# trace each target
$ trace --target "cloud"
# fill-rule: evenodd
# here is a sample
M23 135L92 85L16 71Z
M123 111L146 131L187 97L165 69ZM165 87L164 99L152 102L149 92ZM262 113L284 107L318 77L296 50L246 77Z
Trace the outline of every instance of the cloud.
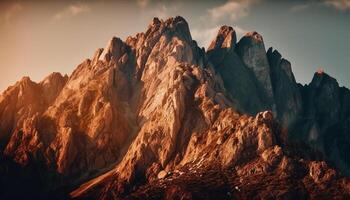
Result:
M291 13L292 12L298 12L308 9L310 6L310 4L301 4L293 6L290 8Z
M203 29L192 29L191 32L192 38L197 41L198 45L207 48L212 40L213 40L218 31L220 27L218 26L215 27L202 30Z
M305 2L307 3L296 5L290 8L290 11L293 12L299 12L307 9L312 7L313 6L325 6L337 9L337 10L344 11L350 10L350 0L328 0L314 1L311 0L307 1Z
M22 4L18 3L14 3L10 5L9 6L6 10L5 10L3 15L3 19L5 23L8 23L23 10L23 8Z
M152 6L153 8L149 10L149 15L150 13L153 17L154 16L158 17L162 19L166 19L173 16L178 14L179 8L178 6L174 4L172 5L167 5L160 3L155 6Z
M220 28L220 26L215 26L215 27L204 29L192 29L191 34L194 40L196 40L199 46L207 48L210 44L213 39L215 39L215 37L217 34ZM233 29L236 31L237 35L237 36L241 36L248 32L248 31L238 26L233 26Z
M67 18L78 15L82 13L84 13L90 11L90 7L88 5L84 4L73 4L68 6L54 15L54 19L59 20L64 19L62 18Z
M249 12L251 6L256 3L260 1L258 0L230 0L225 3L225 4L209 9L208 12L212 19L215 21L222 20L220 19L228 18L234 21L243 17L248 16Z
M136 1L139 7L140 6L142 8L144 8L148 6L150 2L150 0L138 0Z
M325 5L330 6L336 9L343 11L350 10L350 0L325 0L324 3Z
M249 32L249 31L243 28L236 26L233 27L233 28L236 32L237 33L237 37L242 36Z
M159 9L154 10L155 15L160 18L163 19L164 19L170 16L169 10L168 7L167 7L164 5L163 5L158 8Z

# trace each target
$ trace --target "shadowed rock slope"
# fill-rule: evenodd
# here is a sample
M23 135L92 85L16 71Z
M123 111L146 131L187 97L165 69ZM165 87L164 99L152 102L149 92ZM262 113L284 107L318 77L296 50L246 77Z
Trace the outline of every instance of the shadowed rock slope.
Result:
M1 198L22 197L28 195L39 198L122 199L253 199L280 199L349 198L350 182L340 172L347 173L349 162L346 156L349 146L347 134L349 130L349 90L338 86L335 80L324 73L316 74L310 85L302 86L297 84L291 69L291 64L276 51L271 48L266 52L262 36L255 32L248 33L237 43L236 32L230 27L223 25L206 52L192 39L187 22L180 16L163 21L155 17L146 31L123 41L118 38L112 38L105 48L97 50L92 58L81 63L69 77L54 73L38 84L25 77L7 90L0 96L0 154ZM342 171L334 170L334 166Z

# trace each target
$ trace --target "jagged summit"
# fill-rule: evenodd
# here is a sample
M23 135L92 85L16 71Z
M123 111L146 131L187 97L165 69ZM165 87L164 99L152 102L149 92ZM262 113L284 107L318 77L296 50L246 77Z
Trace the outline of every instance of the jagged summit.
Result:
M159 26L162 22L164 20L160 21L158 17L154 17L151 24L150 23L149 27L152 26Z
M177 16L174 18L172 17L165 20L160 20L159 18L155 17L152 21L148 27L148 31L147 29L146 34L147 35L151 32L155 31L161 33L171 34L175 34L182 37L187 41L192 41L192 39L187 21L182 17L181 16Z
M328 74L322 69L318 69L314 74L313 80L314 79L319 79L317 78L328 79L332 79L334 81L339 82L334 78L332 77Z
M102 54L98 56L100 60L104 60L108 62L112 60L114 60L116 63L122 55L127 51L127 48L125 44L120 38L114 37L108 42L108 44L107 45L101 53Z
M29 76L24 76L24 78L23 76L19 82L24 82L22 83L31 82L32 81Z
M0 159L0 175L6 184L0 186L0 197L51 197L61 192L62 198L122 199L203 198L254 198L253 194L259 198L301 199L310 198L349 197L349 180L324 162L314 160L314 150L323 155L326 161L331 161L344 173L348 173L349 163L345 153L349 151L348 126L350 109L349 105L350 91L335 84L327 84L327 75L317 75L309 86L300 86L295 81L290 62L283 58L279 52L271 48L266 52L262 37L255 32L249 33L237 43L236 34L232 27L222 25L206 53L193 41L186 20L180 16L163 20L154 18L145 32L130 36L124 41L116 37L112 38L104 49L97 49L93 57L82 62L69 77L56 73L52 74L39 83L35 83L26 78L20 81L27 84L16 84L2 94L0 100ZM22 193L16 192L19 188L24 188ZM10 170L4 172L2 167Z
M252 32L250 32L246 33L244 37L243 38L244 40L243 41L260 43L263 42L263 38L258 32L254 31Z
M273 57L277 60L278 60L282 59L282 55L277 51L279 50L272 48L274 47L270 47L267 52L268 55L272 55L270 56Z
M261 35L255 32L252 32L245 34L237 44L236 51L238 55L246 67L253 72L257 81L257 85L259 93L260 98L264 105L269 105L266 107L276 113L276 106L274 101L274 97L273 88L270 75L271 75L271 70L266 53L265 46L262 39Z
M316 73L321 74L325 73L323 72L325 71L321 68L319 68L316 72Z
M236 35L236 33L232 27L226 26L222 26L219 30L215 40L213 40L211 44L209 46L207 51L211 51L211 50L220 48L233 49L235 48L237 40Z
M313 78L310 84L309 83L309 87L313 87L317 88L325 86L331 86L335 88L336 89L340 88L339 87L338 81L334 78L325 72L323 71L316 71L314 74Z

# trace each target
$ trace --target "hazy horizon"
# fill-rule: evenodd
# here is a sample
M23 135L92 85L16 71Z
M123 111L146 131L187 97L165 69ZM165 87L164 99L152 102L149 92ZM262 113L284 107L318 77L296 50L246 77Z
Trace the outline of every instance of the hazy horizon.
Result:
M350 81L347 77L350 73L350 0L334 0L314 1L310 0L284 1L269 0L223 1L163 1L141 0L116 2L99 0L93 1L62 1L58 2L50 1L1 1L0 6L0 42L2 46L0 53L0 71L1 75L0 88L1 92L24 76L28 76L37 83L52 72L59 72L63 74L70 74L83 59L90 58L94 54L95 50L106 45L109 40L114 36L124 39L129 36L146 30L153 17L166 18L179 15L184 17L189 24L193 39L197 41L199 45L206 48L209 42L213 40L220 26L225 25L231 26L236 30L239 39L246 31L257 31L263 36L266 50L270 47L278 50L282 56L291 62L293 71L297 81L303 84L310 82L315 71L319 68L323 68L325 72L337 79L341 86L350 87Z

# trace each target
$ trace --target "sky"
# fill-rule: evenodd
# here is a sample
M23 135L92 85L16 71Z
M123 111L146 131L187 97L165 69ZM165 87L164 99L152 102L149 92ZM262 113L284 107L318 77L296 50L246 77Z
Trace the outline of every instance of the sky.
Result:
M252 31L257 31L263 36L266 50L270 47L278 50L284 58L290 61L297 81L303 84L310 82L315 71L320 68L330 75L336 78L341 86L350 87L350 0L218 0L214 1L204 0L187 1L183 0L162 1L148 0L120 1L97 0L93 1L81 1L69 0L61 1L1 0L0 5L0 92L24 76L28 76L37 83L52 72L59 72L69 75L85 58L91 58L97 48L104 47L114 35L124 40L127 36L146 31L148 25L155 16L163 19L179 15L184 17L189 24L192 36L200 46L207 47L209 43L215 36L220 26L225 25L232 26L236 31L239 38L247 32Z

